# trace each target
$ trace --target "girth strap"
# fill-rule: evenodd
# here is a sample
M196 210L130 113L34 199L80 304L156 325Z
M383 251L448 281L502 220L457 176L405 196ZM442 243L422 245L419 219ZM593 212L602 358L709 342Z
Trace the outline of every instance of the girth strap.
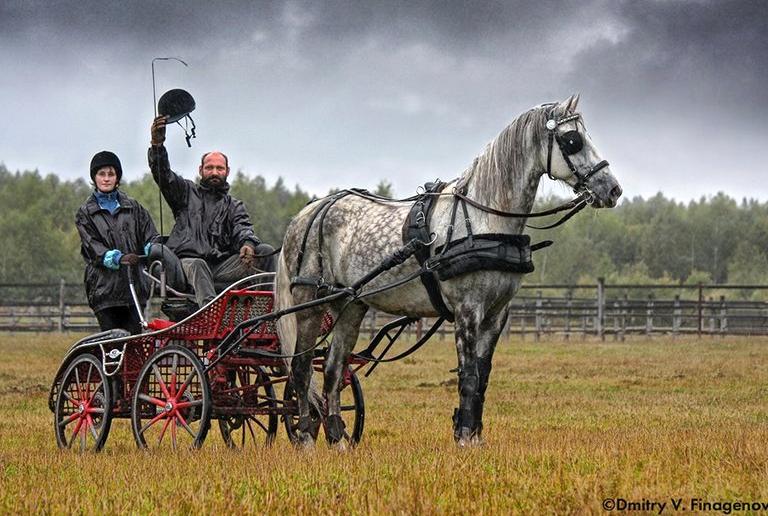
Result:
M403 241L408 242L414 239L424 242L430 242L432 238L429 229L428 222L437 197L433 194L442 190L448 184L438 181L425 184L425 191L415 201L409 213L403 226ZM455 321L453 314L446 305L441 294L438 280L433 272L423 265L430 259L430 245L425 245L418 249L415 254L418 261L423 268L420 278L427 292L431 303L440 316L451 322Z

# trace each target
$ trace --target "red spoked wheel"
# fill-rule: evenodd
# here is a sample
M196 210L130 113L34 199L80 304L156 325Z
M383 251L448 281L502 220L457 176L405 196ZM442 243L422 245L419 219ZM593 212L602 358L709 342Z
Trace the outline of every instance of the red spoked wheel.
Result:
M90 354L83 354L74 359L63 375L55 403L54 418L54 429L59 448L73 448L76 442L78 451L100 451L105 444L111 425L111 393L109 383L98 359Z
M340 394L341 400L341 417L345 425L344 438L353 446L358 444L362 437L365 419L365 407L362 387L355 373L347 368L343 382L343 386ZM295 392L290 381L287 381L284 393L284 404L289 413L283 418L286 431L291 442L297 442L296 430L298 426L298 410Z
M132 431L137 444L141 448L164 449L196 449L202 446L210 425L211 397L209 385L201 362L193 352L181 346L170 345L155 352L141 369L134 390L131 411Z
M237 368L233 373L225 392L215 395L217 408L220 405L237 413L219 416L219 427L223 438L228 447L242 449L264 443L268 446L272 444L276 435L278 425L277 404L274 388L269 377L264 370L259 367L250 365L245 365Z

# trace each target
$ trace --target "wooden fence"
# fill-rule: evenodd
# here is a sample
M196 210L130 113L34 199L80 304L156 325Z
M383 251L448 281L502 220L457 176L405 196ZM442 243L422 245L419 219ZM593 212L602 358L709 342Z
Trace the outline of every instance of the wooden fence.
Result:
M506 333L539 339L543 335L557 334L567 339L594 336L622 340L629 334L653 335L657 334L732 335L768 335L768 302L751 298L768 297L768 285L629 285L607 284L600 279L595 285L525 285L511 303ZM81 284L69 284L62 281L55 284L0 284L0 331L67 331L90 332L99 330L96 321L85 301ZM393 316L371 311L364 321L362 335L373 334ZM429 327L429 319L411 326L410 331L417 335ZM440 331L442 335L453 333L452 325L446 323ZM152 312L159 317L158 308L153 305Z

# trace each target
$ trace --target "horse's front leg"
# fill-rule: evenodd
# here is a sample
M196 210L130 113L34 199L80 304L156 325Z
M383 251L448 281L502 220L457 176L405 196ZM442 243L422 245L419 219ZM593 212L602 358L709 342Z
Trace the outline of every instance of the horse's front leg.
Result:
M334 329L334 337L328 354L325 359L324 376L324 392L327 405L326 432L326 439L330 445L343 445L346 434L344 422L341 417L340 392L342 388L342 381L345 371L348 366L348 359L357 341L361 324L368 309L367 305L360 302L354 302L342 309Z
M476 427L474 408L475 404L475 397L479 394L480 379L476 349L478 336L479 322L482 318L476 307L467 304L459 306L455 313L455 333L458 362L458 375L459 407L454 412L453 418L454 428L454 439L459 447L470 446Z
M454 438L460 447L480 444L481 440L484 397L490 375L492 358L499 336L507 318L506 306L495 313L483 313L475 303L460 306L456 313L456 341L458 358L460 403L453 416L454 428Z
M484 401L492 366L492 360L496 345L508 318L508 307L504 307L499 313L487 315L485 321L481 324L476 346L479 382L477 395L473 399L473 404L472 408L474 424L472 438L474 444L482 444L482 432L483 426L482 422Z

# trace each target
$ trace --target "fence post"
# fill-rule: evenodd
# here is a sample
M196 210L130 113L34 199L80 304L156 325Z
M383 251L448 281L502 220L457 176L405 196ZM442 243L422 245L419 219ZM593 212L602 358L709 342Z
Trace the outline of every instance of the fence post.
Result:
M59 291L59 310L58 331L63 332L65 325L65 306L64 302L65 298L65 280L60 278Z
M716 311L714 305L713 298L710 296L708 299L708 303L710 311L709 326L709 330L710 336L714 336L715 332L715 322Z
M679 332L680 328L681 313L680 302L680 295L678 294L674 296L673 313L672 324L673 336L677 336Z
M597 334L601 340L605 340L604 332L605 308L605 279L599 276L597 286L597 313L596 326Z
M701 338L703 330L703 286L700 281L698 284L698 300L697 304L698 318L698 337Z
M566 310L565 333L565 340L569 341L570 337L571 327L572 305L573 299L573 293L571 289L566 292Z
M625 292L623 298L623 307L621 313L621 330L620 339L623 343L625 340L627 321L626 322L627 315L629 302L628 301L628 294L629 293Z
M646 335L650 337L653 330L653 321L654 295L649 293L648 298L646 313Z
M620 304L617 299L613 304L613 319L614 325L613 323L614 329L613 340L616 341L619 339L619 335L620 329L619 320L621 311L620 308Z
M720 299L720 332L722 337L726 333L728 325L727 320L727 309L725 301L725 296L721 294Z
M536 296L535 323L535 340L538 341L540 340L542 328L542 303L543 305L542 296L542 291L537 289Z

